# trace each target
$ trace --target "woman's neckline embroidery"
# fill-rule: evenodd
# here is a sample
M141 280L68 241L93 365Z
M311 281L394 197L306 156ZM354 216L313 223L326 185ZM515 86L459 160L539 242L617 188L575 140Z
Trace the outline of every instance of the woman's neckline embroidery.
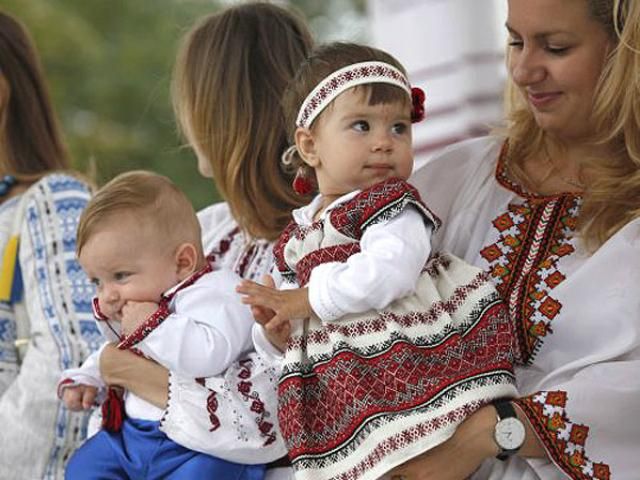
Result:
M578 192L562 192L554 194L541 194L530 191L518 183L510 179L507 173L507 167L506 162L509 150L509 143L507 139L502 144L495 170L495 176L496 180L501 186L523 198L535 202L555 200L561 198L581 198L583 194Z

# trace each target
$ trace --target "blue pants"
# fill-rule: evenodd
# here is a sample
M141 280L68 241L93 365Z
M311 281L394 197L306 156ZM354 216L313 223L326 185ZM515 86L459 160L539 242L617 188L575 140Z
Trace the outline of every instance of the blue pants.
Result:
M125 418L121 431L114 433L102 430L88 440L73 454L66 468L65 476L66 480L161 480L209 479L214 480L264 480L265 465L242 465L229 462L204 454L190 450L175 443L159 430L159 422Z

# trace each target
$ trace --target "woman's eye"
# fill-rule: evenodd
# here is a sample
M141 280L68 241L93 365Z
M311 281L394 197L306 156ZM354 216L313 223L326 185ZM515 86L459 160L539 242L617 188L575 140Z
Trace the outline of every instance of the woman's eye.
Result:
M400 135L405 133L408 129L408 128L407 124L403 123L398 123L394 125L393 124L392 131L394 134L398 134Z
M545 48L547 52L548 52L555 55L562 55L568 52L569 51L569 47L563 47L547 45Z
M358 131L363 131L361 132L369 131L369 123L363 120L358 120L360 121L357 121L352 124L352 128Z
M521 40L515 39L514 40L513 38L509 40L508 45L511 48L521 49L523 47L523 43Z

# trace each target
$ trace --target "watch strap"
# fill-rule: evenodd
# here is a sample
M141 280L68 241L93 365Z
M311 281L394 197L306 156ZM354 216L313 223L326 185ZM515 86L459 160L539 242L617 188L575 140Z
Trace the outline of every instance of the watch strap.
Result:
M492 403L497 412L499 420L507 418L517 418L517 414L513 405L510 400L499 400Z

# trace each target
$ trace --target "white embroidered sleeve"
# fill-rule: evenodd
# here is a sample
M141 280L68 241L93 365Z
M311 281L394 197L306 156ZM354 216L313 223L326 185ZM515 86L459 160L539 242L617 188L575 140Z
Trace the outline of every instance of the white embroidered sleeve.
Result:
M223 270L217 270L203 277L193 285L178 293L175 302L175 313L171 314L154 330L135 346L140 350L170 370L182 375L194 378L205 377L220 374L245 351L249 349L251 344L250 337L254 321L249 307L240 302L240 298L233 288L241 281L239 277L231 272Z
M415 287L416 282L430 254L430 240L432 225L427 226L418 212L411 207L389 221L369 227L364 233L361 239L361 252L353 255L344 263L335 262L322 264L314 268L309 281L309 299L313 310L323 322L333 321L348 313L354 313L383 308L394 300L410 294Z
M71 386L84 385L94 386L99 389L103 389L107 386L102 379L100 374L99 361L100 356L107 343L105 341L98 351L94 352L87 358L79 368L65 369L62 373L57 389L59 398L61 397L63 390Z

